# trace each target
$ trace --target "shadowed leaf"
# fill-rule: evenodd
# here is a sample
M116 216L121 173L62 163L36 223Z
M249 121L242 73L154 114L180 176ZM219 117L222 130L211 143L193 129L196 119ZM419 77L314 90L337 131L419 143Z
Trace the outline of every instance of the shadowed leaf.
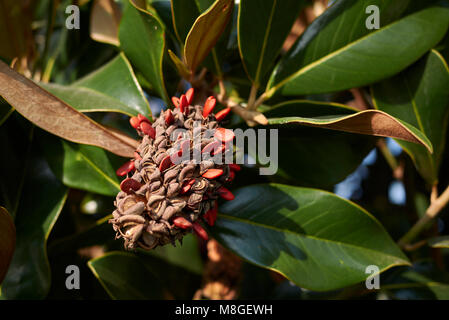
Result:
M119 30L119 38L121 48L129 59L142 73L151 85L153 90L164 100L168 101L162 70L162 66L165 44L164 30L163 25L158 18L138 5L137 1L129 0L129 2L125 1L125 7Z
M1 284L6 274L15 250L16 234L15 226L11 216L5 208L0 207L0 244L1 242L0 251L0 284Z
M316 291L323 291L337 289L366 280L366 266L376 264L382 272L397 265L409 265L408 260L378 221L362 208L333 194L315 189L299 188L286 185L271 184L244 187L235 192L235 199L226 203L219 208L220 213L213 231L219 241L245 259L257 265L280 273L301 287Z
M438 173L444 149L449 115L449 69L443 57L437 52L433 50L418 62L397 76L377 84L372 87L373 102L376 108L383 111L416 127L428 137L435 149L433 154L421 146L403 141L397 141L412 158L418 171L429 184L435 184L438 180Z

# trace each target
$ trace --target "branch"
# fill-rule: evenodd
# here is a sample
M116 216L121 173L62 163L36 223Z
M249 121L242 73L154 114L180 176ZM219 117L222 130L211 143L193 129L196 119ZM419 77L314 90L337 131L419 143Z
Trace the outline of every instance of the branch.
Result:
M398 245L404 248L422 232L427 224L432 221L449 202L449 185L444 192L430 204L424 216L398 241Z

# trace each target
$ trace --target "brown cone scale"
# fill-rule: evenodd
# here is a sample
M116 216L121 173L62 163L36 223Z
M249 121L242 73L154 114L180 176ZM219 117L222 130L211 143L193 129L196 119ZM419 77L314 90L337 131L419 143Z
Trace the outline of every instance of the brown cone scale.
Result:
M115 238L123 238L125 249L142 248L148 250L170 243L174 245L188 233L193 232L203 239L207 239L207 233L200 223L205 222L212 225L215 221L216 213L216 203L219 198L230 199L234 197L223 185L232 180L233 173L227 164L217 164L206 157L212 157L214 149L232 138L227 131L221 128L211 109L213 99L209 98L206 104L209 110L204 111L204 106L190 104L193 99L193 90L189 90L181 99L173 98L176 109L163 111L153 124L142 116L133 118L132 125L138 128L138 121L142 122L136 132L143 138L135 153L136 157L133 162L135 170L128 172L114 203L116 208L110 221L117 234ZM193 121L201 122L201 138L209 130L219 130L220 135L201 139L200 153L207 146L200 163L195 163L192 158L184 159L185 147L190 145L190 155L192 155L195 140L191 140L194 132ZM183 129L189 131L191 136L179 134L173 139L175 129Z

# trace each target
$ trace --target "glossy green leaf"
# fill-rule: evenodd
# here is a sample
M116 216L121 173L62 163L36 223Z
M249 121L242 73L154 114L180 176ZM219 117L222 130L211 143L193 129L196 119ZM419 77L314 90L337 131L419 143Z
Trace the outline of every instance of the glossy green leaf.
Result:
M440 54L433 50L421 60L397 76L372 86L373 101L376 108L384 111L397 118L407 122L421 130L429 139L434 147L434 154L430 153L421 146L401 141L398 141L411 157L420 173L428 183L433 184L438 181L438 173L445 142L449 112L449 71L446 63Z
M67 188L62 185L51 172L46 162L40 159L33 159L31 167L25 182L20 204L15 221L17 237L16 248L10 267L1 289L2 298L9 299L42 299L46 297L50 287L50 269L48 264L46 243L50 233L64 205L67 195Z
M115 196L120 190L120 181L115 172L123 161L114 157L102 149L91 146L75 144L48 136L43 136L41 144L52 170L59 179L67 186L74 188L110 196Z
M176 35L178 39L181 43L184 43L187 36L196 19L200 14L199 9L195 0L187 0L189 1L181 0L171 0L172 16L173 23L175 30Z
M88 265L101 284L108 293L111 298L121 300L158 300L164 298L164 289L159 279L160 275L154 275L142 262L137 256L131 253L119 252L110 252L98 258L89 261Z
M292 26L305 2L300 0L241 0L239 5L238 26L238 43L241 56L248 74L255 84L259 85L261 80L270 69L279 53L286 38L291 30Z
M292 124L271 126L278 129L278 170L277 175L288 180L290 184L322 188L330 188L343 180L359 166L365 157L375 145L375 141L373 137L317 128ZM264 115L268 118L274 118L294 116L300 116L306 118L314 118L349 115L354 113L355 109L339 104L308 101L293 101L284 105L280 104L265 112Z
M122 53L104 66L69 86L65 86L54 84L41 84L41 86L81 112L95 112L99 111L108 112L120 112L132 116L140 113L151 117L151 111L148 103L128 61Z
M152 89L163 99L167 101L167 96L162 69L162 65L165 46L164 30L162 24L157 17L145 10L136 6L133 0L129 0L128 4L125 0L125 7L119 30L119 34L120 46L132 64L138 68L153 87Z
M16 236L16 232L14 223L12 218L8 211L4 208L0 206L0 243L2 244L0 247L0 286L6 274L10 264L15 248Z
M198 17L190 30L185 42L184 53L185 62L190 70L194 72L201 63L208 55L217 42L224 31L232 15L233 8L234 4L234 0L217 0L210 8Z
M434 248L449 248L449 236L439 236L441 237L437 237L429 239L428 242L429 246L433 247Z
M310 126L347 132L370 135L396 138L412 142L423 146L432 152L432 145L426 136L416 128L383 112L376 110L368 110L347 114L350 108L339 107L335 104L314 103L309 101L301 100L297 100L280 104L264 115L269 116L276 113L276 117L269 117L268 121L270 125L290 125L294 124ZM330 114L325 114L323 109L318 116L312 117L294 116L295 112L301 113L302 110L308 113L307 108L324 108L328 110L335 108ZM344 114L335 114L342 110Z
M378 266L381 272L395 266L409 264L408 260L378 221L362 208L333 194L315 189L300 188L284 185L270 184L249 186L236 191L234 200L221 206L218 220L213 230L218 240L227 247L245 259L259 266L279 272L301 287L317 291L334 290L366 280L366 267L373 264Z
M449 8L433 7L419 11L387 25L382 24L383 28L370 32L365 25L366 16L365 8L375 2L382 2L381 9L394 5L391 1L357 1L338 1L335 5L314 22L285 57L280 62L271 76L268 87L268 96L272 95L278 89L282 88L282 93L288 95L297 95L330 92L366 85L389 77L399 72L414 62L442 39L449 25ZM352 32L347 34L339 27L350 22ZM330 41L328 45L319 44L320 41ZM323 36L318 35L326 30ZM387 15L383 12L381 16Z

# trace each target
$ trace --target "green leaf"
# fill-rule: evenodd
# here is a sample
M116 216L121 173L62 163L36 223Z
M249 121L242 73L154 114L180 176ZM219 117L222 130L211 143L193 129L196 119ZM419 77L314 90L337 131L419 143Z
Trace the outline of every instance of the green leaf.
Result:
M120 182L115 172L119 168L120 164L123 160L116 158L102 149L92 146L75 144L49 136L42 136L41 145L49 162L51 169L60 180L67 186L74 188L110 196L115 196L120 190Z
M304 100L296 100L279 104L264 115L269 116L276 113L277 117L268 118L269 125L290 125L294 124L310 126L347 132L370 135L396 138L412 142L423 146L432 152L432 145L426 136L416 128L383 112L376 110L368 110L347 114L350 109L334 104L316 103ZM307 117L299 116L294 116L295 113L308 112L307 109L312 108L316 109L325 107L317 116L311 116ZM324 110L330 110L329 114ZM341 110L343 114L338 114Z
M333 194L318 190L274 184L243 187L235 192L235 199L220 207L220 212L214 232L218 240L230 249L245 259L259 266L279 272L301 287L316 291L323 291L336 289L351 285L365 280L367 276L365 272L367 265L377 265L382 272L394 266L410 264L407 259L377 220L362 208Z
M28 173L15 221L17 237L16 248L10 267L2 286L2 298L11 299L42 299L46 297L50 287L50 270L48 261L46 244L50 233L64 205L68 190L54 177L45 161L33 158L32 167Z
M184 53L185 62L190 70L194 72L201 63L208 55L217 42L224 31L232 15L233 8L234 4L234 0L217 0L210 8L198 17L190 30L185 42Z
M182 245L175 247L168 245L164 246L160 246L150 251L146 251L140 250L143 254L150 255L157 257L169 263L180 267L193 273L200 275L202 274L203 266L199 250L197 239L192 235L186 235L182 240Z
M323 188L330 188L345 178L359 166L365 157L375 145L375 138L368 136L351 134L337 131L291 124L273 125L278 131L278 155L279 169L277 175L289 180L290 184ZM356 110L340 104L308 101L293 101L284 105L280 104L265 112L264 115L268 118L288 117L293 115L310 118L317 118L332 115L340 116L353 114Z
M397 299L415 300L419 300L423 299L427 300L432 299L445 300L449 300L449 284L439 282L435 281L424 275L410 269L397 276L393 283L382 284L380 289L392 292Z
M196 19L200 14L199 9L195 0L187 0L189 1L181 0L171 0L172 18L175 31L177 37L180 42L184 43L187 36Z
M151 117L151 112L150 107L128 61L122 52L106 65L69 86L65 86L54 84L40 84L41 86L81 112L118 112L133 116L140 113Z
M434 147L433 155L421 146L401 141L397 141L412 158L419 172L429 184L435 184L438 180L438 173L444 148L449 112L449 72L447 64L439 53L433 50L429 54L408 69L396 76L373 86L372 91L373 101L376 108L384 111L399 119L403 120L420 129L429 139Z
M124 11L119 30L120 47L129 59L143 74L153 87L154 90L163 100L168 101L162 69L162 65L165 46L165 41L163 25L156 16L145 10L138 7L134 4L133 0L129 0Z
M256 85L259 85L261 80L270 69L280 51L285 40L289 33L296 18L298 17L300 9L304 6L305 1L293 0L241 0L239 5L238 26L238 41L240 53L246 70L249 76Z
M429 246L433 247L434 248L449 248L449 236L439 236L441 237L437 237L429 239L428 242Z
M0 243L2 244L0 247L0 284L1 284L6 274L12 258L15 249L16 235L16 231L14 223L12 218L8 211L4 208L0 206Z
M277 90L282 88L282 93L288 95L297 95L330 92L363 86L392 76L414 62L442 39L449 25L449 9L441 7L431 7L412 14L372 32L365 27L365 8L370 5L382 2L381 9L388 9L388 5L392 5L390 1L364 1L339 1L314 22L285 57L280 62L271 76L267 89L269 97ZM347 35L339 26L350 23L352 31ZM320 41L329 41L328 45L319 44Z
M173 53L169 48L168 53L178 72L181 76L188 79L191 74L186 65L177 57L175 53Z
M159 278L160 275L153 275L137 256L131 253L119 252L110 252L98 258L89 261L88 266L100 282L111 298L121 300L158 300L164 298L164 290Z

